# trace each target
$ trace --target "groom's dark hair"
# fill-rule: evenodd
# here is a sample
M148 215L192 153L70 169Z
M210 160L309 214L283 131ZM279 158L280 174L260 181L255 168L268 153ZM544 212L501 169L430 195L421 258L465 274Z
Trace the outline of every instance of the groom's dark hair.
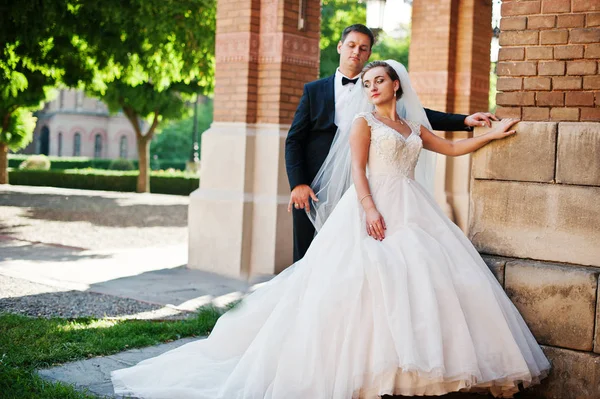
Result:
M370 48L372 49L373 45L374 45L375 39L373 32L367 27L365 25L359 24L355 24L345 28L342 33L341 40L343 44L348 35L352 32L356 32L361 33L368 36L370 39L371 44Z

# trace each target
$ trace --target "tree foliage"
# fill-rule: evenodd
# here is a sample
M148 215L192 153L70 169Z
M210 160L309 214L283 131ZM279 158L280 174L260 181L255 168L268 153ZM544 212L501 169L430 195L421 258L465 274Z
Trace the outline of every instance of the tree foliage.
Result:
M103 99L112 111L122 110L132 123L138 139L138 152L140 156L140 191L148 191L148 145L160 121L183 116L186 110L184 103L199 93L211 93L213 88L214 45L216 10L215 0L133 0L126 2L118 0L32 0L16 7L14 3L0 3L0 42L4 48L0 48L0 71L13 86L1 86L0 90L15 96L31 86L26 73L15 72L15 65L21 65L30 72L40 73L47 79L46 83L59 82L70 87L84 88L90 93ZM140 123L147 118L148 124ZM45 99L40 96L37 103Z
M366 2L357 0L323 0L321 14L321 30L320 47L321 51L320 60L320 76L324 77L334 73L339 64L339 55L337 52L337 45L341 37L343 31L347 26L358 23L362 24L366 24ZM371 60L378 60L393 59L399 61L408 67L408 57L410 41L410 37L400 38L401 39L391 37L382 32L378 36L372 51Z
M356 23L366 24L366 4L357 0L323 0L321 9L320 66L320 76L324 77L334 73L339 64L339 55L337 52L337 45L341 38L341 34L345 27Z
M410 41L410 37L400 38L394 38L387 35L383 32L381 32L372 50L371 60L382 60L393 59L403 64L408 69L408 61Z
M193 141L193 116L177 121L173 121L161 127L160 133L151 142L150 152L152 157L156 157L160 160L187 160L190 158ZM199 140L199 145L201 141L201 134L210 127L213 119L213 103L211 99L207 99L206 102L198 104L198 113L197 117Z

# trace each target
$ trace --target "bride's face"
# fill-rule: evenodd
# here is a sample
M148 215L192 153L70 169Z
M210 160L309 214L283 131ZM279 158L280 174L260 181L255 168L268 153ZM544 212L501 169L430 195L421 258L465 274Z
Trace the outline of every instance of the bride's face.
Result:
M394 93L399 88L399 82L394 82L387 73L384 67L376 67L367 71L362 78L364 88L371 102L375 105L379 105L395 101Z

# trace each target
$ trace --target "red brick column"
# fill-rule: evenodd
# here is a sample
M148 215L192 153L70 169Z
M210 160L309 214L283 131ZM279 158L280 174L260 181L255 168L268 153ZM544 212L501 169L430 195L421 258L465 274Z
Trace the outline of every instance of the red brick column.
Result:
M303 84L318 77L320 21L320 1L314 0L218 0L217 10L215 116L213 126L203 135L202 146L200 189L190 195L189 220L189 267L235 276L277 273L292 263L292 219L287 210L289 191L284 164L284 141L302 92Z
M219 0L217 8L216 44L215 54L216 54L214 121L254 122L256 118L256 90L258 82L258 59L260 8L260 0Z
M257 121L263 123L274 123L289 124L292 120L300 98L302 94L303 84L318 78L320 23L320 3L316 1L305 2L304 19L304 30L298 30L300 1L294 0L279 1L275 0L261 0L261 24L260 31L258 87L257 94L258 107L257 114Z
M316 1L305 1L303 13L304 17L304 27L299 31L300 2L291 0L284 1L268 0L219 0L217 10L215 112L214 117L215 121L229 121L253 123L290 123L301 95L303 84L318 77L320 22L320 4Z
M469 114L478 111L487 111L488 107L490 62L491 22L491 2L472 0L415 0L413 4L412 33L409 62L409 70L412 81L425 107L448 112ZM468 215L470 162L470 156L453 159L439 156L436 180L436 199L448 216L462 228L466 230ZM441 134L448 138L457 139L468 137L466 132L447 132Z
M498 73L497 96L498 112L499 116L512 116L528 121L600 121L600 71L598 65L600 58L600 0L566 0L510 1L504 0L502 6L502 11Z

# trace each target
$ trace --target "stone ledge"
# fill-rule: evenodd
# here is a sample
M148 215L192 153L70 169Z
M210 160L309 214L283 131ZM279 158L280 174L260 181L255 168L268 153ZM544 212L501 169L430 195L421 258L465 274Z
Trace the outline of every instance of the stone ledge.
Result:
M596 302L596 293L600 269L569 266L524 260L506 262L505 288L508 295L517 308L540 343L566 348L589 351L593 350Z

